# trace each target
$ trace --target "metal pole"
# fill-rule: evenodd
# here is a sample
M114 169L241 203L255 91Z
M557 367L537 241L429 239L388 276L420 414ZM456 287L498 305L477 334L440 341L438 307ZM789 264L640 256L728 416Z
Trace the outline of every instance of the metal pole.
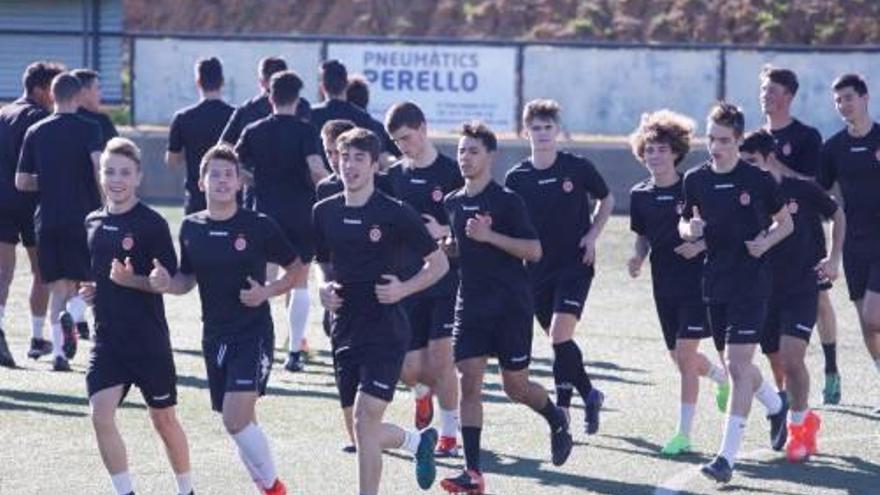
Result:
M101 35L100 37L101 25L101 0L92 0L92 49L91 66L93 70L100 71L101 62L100 49Z

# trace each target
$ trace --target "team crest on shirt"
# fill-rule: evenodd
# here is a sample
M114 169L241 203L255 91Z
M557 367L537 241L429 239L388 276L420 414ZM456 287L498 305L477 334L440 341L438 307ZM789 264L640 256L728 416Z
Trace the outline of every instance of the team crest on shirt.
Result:
M378 225L373 225L370 229L368 234L370 241L375 243L380 241L382 237L382 231Z
M792 198L793 199L790 199L787 205L788 210L792 215L797 213L799 207L798 204L797 200Z
M435 187L431 194L431 197L434 202L438 202L442 201L443 197L443 193L442 189L438 186L436 187Z
M782 150L782 154L785 156L790 156L792 152L792 148L790 143L787 143L783 145Z
M247 242L246 238L244 234L239 234L236 238L233 244L235 250L240 252L245 250L247 247Z
M750 194L746 191L742 191L739 197L739 201L742 206L747 206L751 203L751 199Z
M133 234L127 233L123 238L121 242L121 246L123 250L128 251L132 250L135 244Z
M573 191L574 187L573 183L570 179L566 177L563 181L562 184L562 188L565 193L570 193Z

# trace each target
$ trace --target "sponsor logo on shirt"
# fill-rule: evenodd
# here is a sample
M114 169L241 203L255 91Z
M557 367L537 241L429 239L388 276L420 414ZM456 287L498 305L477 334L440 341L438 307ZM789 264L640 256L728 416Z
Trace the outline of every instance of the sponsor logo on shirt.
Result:
M208 235L212 237L228 237L229 233L226 231L210 231L209 230Z
M427 183L426 179L412 178L410 180L411 184L418 184L422 185Z
M799 206L798 207L798 202L794 199L790 199L787 205L789 212L793 215L797 213Z
M355 219L343 218L343 224L348 225L361 225L362 223L363 222L359 219Z
M850 151L853 153L864 152L868 151L867 147L862 147L864 146L854 147L851 147Z
M658 201L671 201L675 199L674 196L670 195L659 195L654 198Z
M539 180L538 183L539 185L543 185L555 183L557 180L555 177L554 178L550 178L544 179Z
M750 194L746 191L742 191L739 197L739 201L741 205L746 206L750 205L751 201L751 199Z
M373 225L369 231L369 237L370 241L375 243L380 241L382 237L382 232L378 225Z
M443 193L442 189L438 186L432 191L431 197L434 202L438 202L442 201L443 197Z
M792 147L790 143L785 143L782 148L782 155L787 156L791 155L792 151Z
M462 205L462 210L465 211L479 211L480 209L480 207L478 206L474 206Z
M246 238L244 234L239 234L234 242L234 246L235 250L240 252L245 250L247 247L247 242Z
M730 183L722 183L720 184L716 184L714 185L714 189L719 190L730 189L734 188L734 184Z
M573 183L569 178L565 178L562 184L562 188L565 193L570 193L573 191L574 187Z
M112 231L110 232L115 232L119 230L119 228L115 226L104 224L103 223L102 228L103 230Z
M122 249L126 251L131 251L135 245L134 238L132 233L127 233L123 238L121 244Z

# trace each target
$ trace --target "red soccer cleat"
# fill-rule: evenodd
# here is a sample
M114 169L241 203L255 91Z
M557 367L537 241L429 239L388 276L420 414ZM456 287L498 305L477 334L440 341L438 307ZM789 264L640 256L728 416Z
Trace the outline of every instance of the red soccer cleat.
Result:
M441 487L446 491L453 494L480 495L484 494L485 488L484 480L480 472L472 470L465 470L458 477L444 479L441 483Z
M276 479L272 487L264 490L265 495L287 495L286 487L280 479Z
M421 430L426 428L432 424L434 412L433 403L433 393L430 391L422 397L415 400L415 425L416 429Z

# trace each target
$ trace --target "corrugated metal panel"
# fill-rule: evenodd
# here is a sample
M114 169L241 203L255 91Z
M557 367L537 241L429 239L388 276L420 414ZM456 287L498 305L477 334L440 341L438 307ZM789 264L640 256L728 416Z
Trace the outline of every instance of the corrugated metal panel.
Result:
M0 36L0 92L0 99L6 100L18 97L22 92L21 75L29 63L36 60L51 60L61 62L71 68L79 67L82 63L82 39L74 36L67 37L45 36L16 36Z
M62 30L81 30L83 25L83 2L79 0L54 1L50 0L1 0L0 5L0 28L7 29Z
M123 49L123 40L120 38L102 38L100 45L101 62L99 68L101 74L103 98L107 101L121 101L122 95Z

